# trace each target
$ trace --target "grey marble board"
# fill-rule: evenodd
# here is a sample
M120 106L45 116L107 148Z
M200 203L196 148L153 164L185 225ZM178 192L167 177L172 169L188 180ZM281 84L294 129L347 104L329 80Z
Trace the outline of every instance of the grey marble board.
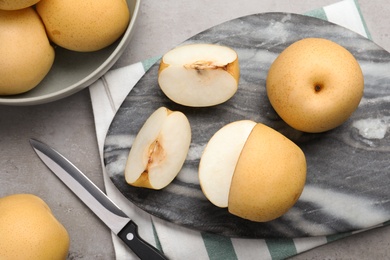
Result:
M119 109L109 129L104 146L104 159L106 168L112 182L128 200L147 212L165 220L194 229L232 237L263 238L301 237L327 235L369 228L390 220L390 54L371 41L349 30L322 20L301 15L285 13L263 13L235 19L216 26L194 36L183 43L212 43L230 46L238 52L241 72L238 92L227 102L217 106L205 108L191 108L178 105L166 98L159 88L157 81L158 62L152 66L131 91ZM207 201L200 189L197 172L200 156L207 142L215 132L227 123L242 119L249 119L266 124L281 132L298 144L306 155L308 167L307 182L302 195L294 207L287 213L278 219L265 223L256 223L233 216L224 209L217 208ZM265 80L269 66L281 51L297 40L308 37L321 37L335 41L350 50L360 63L365 77L365 87L364 96L357 110L348 121L338 128L324 133L316 134L301 133L290 128L279 118L268 101L265 88ZM149 115L160 106L165 106L172 110L179 110L186 114L192 127L192 141L187 159L177 178L165 189L158 191L132 187L125 183L123 172L126 161L133 139Z

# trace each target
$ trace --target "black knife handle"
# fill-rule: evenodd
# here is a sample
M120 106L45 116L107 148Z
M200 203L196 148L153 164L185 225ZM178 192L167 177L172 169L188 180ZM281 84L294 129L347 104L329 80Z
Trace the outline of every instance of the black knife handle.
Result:
M118 233L118 237L142 260L157 260L168 259L161 252L141 238L138 233L138 227L132 220Z

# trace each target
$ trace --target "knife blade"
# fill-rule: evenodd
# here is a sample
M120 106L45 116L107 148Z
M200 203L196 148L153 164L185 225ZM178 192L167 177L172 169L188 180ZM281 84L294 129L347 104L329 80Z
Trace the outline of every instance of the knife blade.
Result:
M138 226L104 193L75 166L71 162L58 152L49 146L35 139L30 139L30 143L37 155L50 170L69 188L109 227L113 233L114 233L141 259L168 259L161 252L141 238L138 233Z

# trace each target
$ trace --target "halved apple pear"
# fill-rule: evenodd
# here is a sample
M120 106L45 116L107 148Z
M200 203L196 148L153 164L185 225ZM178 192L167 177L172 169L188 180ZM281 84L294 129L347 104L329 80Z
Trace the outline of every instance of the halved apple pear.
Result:
M147 119L135 138L126 163L125 172L125 178L127 183L134 186L142 187L159 190L170 184L180 171L183 165L188 153L191 140L191 131L190 124L186 116L181 111L172 111L164 107L160 107Z
M264 124L244 120L231 123L217 131L208 143L201 157L199 168L199 174L200 184L203 192L210 202L219 207L227 208L230 213L245 219L258 222L266 222L278 218L287 212L297 201L304 188L306 177L306 161L304 153L297 145L280 133Z
M189 44L177 47L169 51L162 57L158 73L158 82L161 89L168 98L177 103L182 105L194 107L202 107L213 106L224 102L231 98L237 91L240 72L237 52L228 47L215 44Z

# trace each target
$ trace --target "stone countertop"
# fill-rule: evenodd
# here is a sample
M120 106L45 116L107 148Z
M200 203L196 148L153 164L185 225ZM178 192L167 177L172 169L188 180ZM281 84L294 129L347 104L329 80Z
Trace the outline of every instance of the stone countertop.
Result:
M110 232L98 218L46 168L32 150L28 141L32 137L45 142L58 150L82 170L100 188L104 188L100 161L95 134L93 114L88 89L86 89L67 98L46 104L22 107L0 106L0 187L0 196L17 193L33 193L44 199L67 229L71 237L70 259L114 259L114 254ZM142 0L139 18L133 38L127 49L113 68L117 68L163 54L170 49L188 38L210 27L231 19L250 14L275 11L283 12L301 13L339 1L333 0L310 1L304 0L293 3L287 0L258 2L254 0L236 1L164 1L159 3L155 1ZM293 259L383 259L390 254L389 244L390 226L361 233L315 249L297 256ZM372 1L357 0L374 42L390 52L390 38L388 30L390 6L385 0Z

